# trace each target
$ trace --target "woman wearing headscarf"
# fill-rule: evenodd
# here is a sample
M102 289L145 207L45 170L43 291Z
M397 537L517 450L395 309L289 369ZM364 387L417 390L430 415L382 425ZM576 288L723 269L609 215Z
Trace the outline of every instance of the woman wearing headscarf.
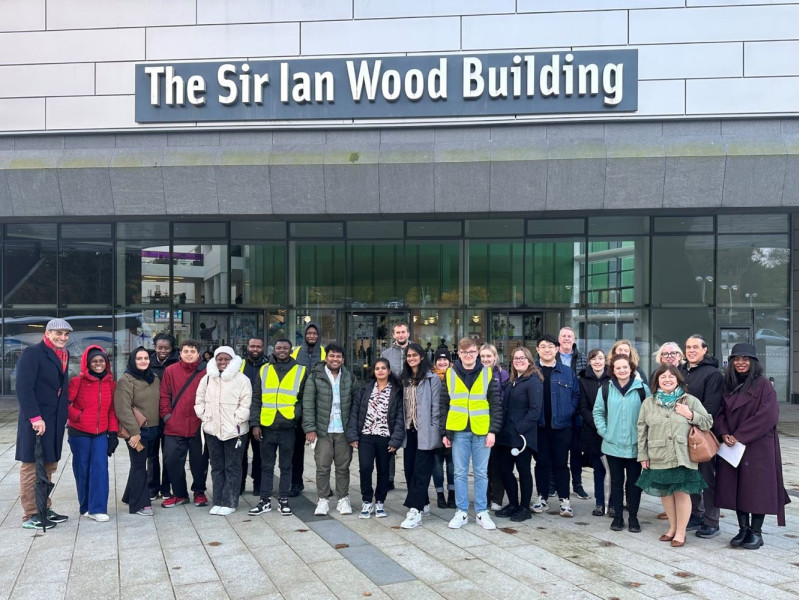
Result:
M733 346L724 375L723 400L712 429L728 447L741 443L745 446L742 459L736 468L723 459L718 460L716 474L716 506L736 510L740 532L730 541L731 546L757 550L763 544L762 527L766 514L776 514L778 526L785 526L785 505L790 501L784 487L780 447L777 432L779 409L774 388L764 375L753 344L740 343Z
M130 469L122 501L128 504L129 513L149 516L153 515L148 484L146 463L148 454L159 439L159 397L160 381L151 368L150 353L140 345L129 356L125 372L117 382L114 398L114 408L119 422L130 434L126 441L130 459ZM141 427L133 414L134 407L147 419Z
M252 396L252 384L249 378L241 372L242 360L230 346L220 346L215 350L213 359L207 363L205 376L200 380L195 399L195 413L202 422L202 427L209 452L213 490L213 503L210 514L224 516L232 514L238 506L244 448L243 443L247 436Z

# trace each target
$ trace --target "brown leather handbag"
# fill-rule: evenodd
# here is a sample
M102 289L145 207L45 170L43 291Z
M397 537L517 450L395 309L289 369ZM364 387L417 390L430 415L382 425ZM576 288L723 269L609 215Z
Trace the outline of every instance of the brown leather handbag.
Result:
M145 416L137 407L133 406L132 409L133 416L140 428L145 426L147 422L147 418ZM118 433L118 437L126 439L129 439L131 436L130 432L120 423Z
M703 431L693 424L688 436L688 450L690 461L698 463L708 462L717 454L720 445L718 440L712 431Z

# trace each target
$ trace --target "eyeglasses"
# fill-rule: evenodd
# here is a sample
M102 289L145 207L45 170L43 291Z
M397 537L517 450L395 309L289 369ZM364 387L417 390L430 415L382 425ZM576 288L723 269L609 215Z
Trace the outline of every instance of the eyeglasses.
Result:
M463 350L459 350L458 354L465 356L474 356L478 354L478 350L467 350L469 351Z
M529 363L529 359L525 356L516 356L518 357L513 357L512 361L517 362L528 361Z
M676 352L673 351L669 352L663 352L661 353L661 357L668 358L672 358L680 356L681 354L680 352Z

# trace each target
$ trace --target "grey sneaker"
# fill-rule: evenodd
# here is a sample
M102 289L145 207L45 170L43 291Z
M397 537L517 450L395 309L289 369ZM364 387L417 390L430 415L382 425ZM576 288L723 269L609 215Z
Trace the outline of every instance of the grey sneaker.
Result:
M359 514L359 518L364 519L369 519L373 510L373 504L370 502L363 502L361 510Z
M151 506L146 506L135 513L142 516L153 516L153 511Z

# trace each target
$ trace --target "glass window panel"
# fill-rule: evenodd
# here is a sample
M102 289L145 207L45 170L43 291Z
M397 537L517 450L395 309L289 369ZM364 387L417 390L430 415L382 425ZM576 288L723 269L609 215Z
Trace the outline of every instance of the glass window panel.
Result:
M118 305L128 306L145 305L163 305L167 311L171 303L170 278L169 274L171 254L169 245L167 241L158 242L154 241L140 242L131 240L127 242L118 242L116 250L116 300Z
M286 239L286 223L282 221L233 221L231 224L231 238L243 240L263 240Z
M411 305L440 304L448 306L457 306L461 304L460 283L460 242L454 241L445 243L429 242L415 242L406 244L405 253L405 276L408 287L405 300Z
M588 221L589 234L594 236L613 235L626 235L649 234L650 218L646 216L627 216L625 217L591 217Z
M710 355L718 356L718 348L716 344L715 311L707 308L685 308L675 309L664 308L651 310L652 328L652 350L653 354L665 342L676 342L684 352L686 340L693 334L701 334L708 344ZM653 361L653 370L655 366Z
M176 222L173 224L174 238L189 238L205 240L216 238L227 238L227 232L226 223L222 222Z
M50 223L22 223L18 224L6 224L6 234L8 238L36 239L39 240L56 240L57 236L57 228L56 224Z
M709 306L714 304L714 235L693 235L691 236L658 236L653 238L652 251L652 302L654 306L666 307L670 306L701 305Z
M527 305L537 306L558 304L565 305L573 305L579 303L582 277L582 266L584 262L584 242L577 238L571 239L547 240L527 240L525 246L526 262L525 289L524 300Z
M498 238L521 237L524 235L524 223L521 219L509 220L501 220L485 219L483 220L470 220L465 222L466 230L466 236L473 238Z
M286 304L286 258L287 254L286 243L245 244L234 244L231 248L231 276L232 292L235 304L244 306L251 305L260 306L273 304L282 305Z
M741 233L745 234L754 233L784 233L789 230L790 222L790 215L782 213L775 214L762 214L754 215L750 214L728 215L720 215L717 217L718 229L718 233L722 234L729 233Z
M22 312L5 310L2 322L3 339L2 356L2 393L8 395L16 394L16 364L23 350L32 345L42 341L46 323L54 316L54 311L28 311Z
M404 223L401 221L349 221L347 224L347 237L350 239L402 239L404 234Z
M583 347L587 349L601 348L606 354L617 340L626 339L632 341L641 359L641 365L638 365L648 377L652 369L652 348L649 342L650 338L649 323L649 310L621 309L615 310L589 310L585 327L586 335Z
M153 221L151 222L119 222L116 226L116 234L118 239L143 240L150 240L167 239L169 236L169 222L161 222Z
M755 235L718 236L717 306L722 307L748 306L751 299L753 305L764 306L788 306L790 252L788 235Z
M582 272L587 274L585 285L585 301L592 306L615 307L619 304L643 305L648 303L649 275L649 238L629 238L617 240L589 239L588 248L588 264L583 266Z
M301 306L316 306L322 304L339 303L343 301L345 297L346 278L345 247L343 243L296 243L296 305Z
M113 281L112 274L112 246L110 242L96 241L61 241L59 257L59 303L63 306L86 305L111 306Z
M527 236L554 235L580 235L585 233L585 219L532 219L527 221Z
M178 303L201 304L229 304L228 245L220 245L183 243L174 245L172 254L173 270L173 300Z
M348 272L350 276L348 293L345 303L353 308L362 308L368 306L390 306L395 307L399 304L404 305L403 265L404 261L404 252L402 242L392 243L356 243L348 244Z
M42 305L55 307L57 300L57 259L58 249L56 239L56 226L52 224L9 224L7 228L7 238L5 242L3 263L4 301L5 305L28 306Z
M697 217L692 217L678 216L676 217L656 217L654 220L654 229L655 233L676 233L699 232L704 232L713 233L713 217L709 216Z
M407 237L460 237L462 234L462 225L460 221L411 221L407 223Z
M309 222L307 223L291 223L290 228L291 236L301 238L342 238L344 235L344 227L342 222L325 222L323 223Z
M143 346L149 349L153 348L152 340L155 335L164 331L168 332L170 327L169 320L169 310L155 309L149 309L140 311L118 312L114 318L114 345L115 351L112 357L112 371L117 378L125 371L130 353L139 346Z
M521 241L513 242L484 242L470 241L468 245L469 271L469 286L467 304L471 306L497 305L516 306L522 303L524 259L523 252L524 245Z
M61 229L61 235L62 239L76 239L80 240L91 239L96 239L107 240L111 238L111 223L99 223L97 224L62 224Z
M754 339L759 359L764 371L764 376L773 381L779 401L789 401L790 379L790 324L788 310L770 311L756 310L754 316L754 326L755 330Z

